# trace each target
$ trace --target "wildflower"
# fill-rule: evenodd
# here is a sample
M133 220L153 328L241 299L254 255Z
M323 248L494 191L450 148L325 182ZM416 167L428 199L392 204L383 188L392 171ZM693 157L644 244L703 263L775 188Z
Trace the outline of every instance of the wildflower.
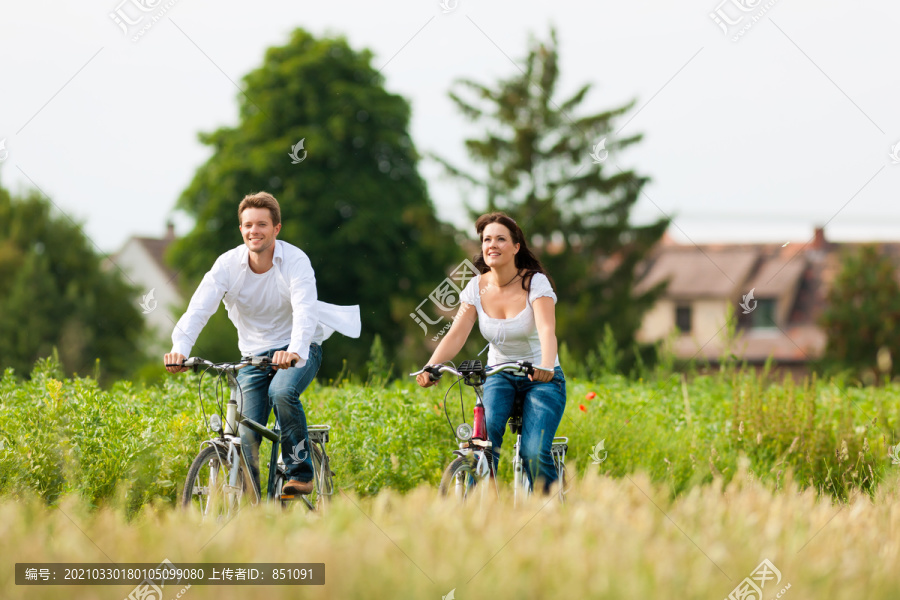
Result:
M586 407L582 404L579 404L579 409L583 412L587 412L587 411Z
M585 397L587 401L588 400L591 400L595 398L596 398L597 394L595 392L591 391L592 392L588 392Z

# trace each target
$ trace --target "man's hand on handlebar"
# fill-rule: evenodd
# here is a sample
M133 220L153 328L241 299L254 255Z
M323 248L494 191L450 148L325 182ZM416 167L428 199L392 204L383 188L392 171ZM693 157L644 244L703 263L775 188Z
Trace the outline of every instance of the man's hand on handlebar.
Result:
M176 373L188 371L190 368L181 366L186 357L179 353L168 353L164 355L164 365L166 366L166 370L171 373Z
M272 366L277 369L286 369L292 366L301 360L299 355L295 353L286 351L277 351L273 354L272 361Z

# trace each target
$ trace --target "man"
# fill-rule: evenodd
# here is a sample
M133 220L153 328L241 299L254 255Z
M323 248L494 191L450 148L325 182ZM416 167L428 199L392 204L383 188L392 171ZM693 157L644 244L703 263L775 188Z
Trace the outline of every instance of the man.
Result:
M287 471L283 494L309 494L313 489L313 466L307 450L309 443L306 418L299 397L316 375L322 359L321 344L334 330L353 338L360 335L359 306L341 307L317 301L315 276L308 257L297 247L276 239L281 229L280 205L271 194L261 192L244 197L238 208L239 228L245 243L223 254L204 277L172 334L173 349L164 356L164 364L179 365L189 354L200 332L222 300L237 331L242 355L269 356L275 368L246 367L239 371L237 380L243 393L238 396L239 410L247 417L259 423L267 424L270 406L275 406L282 436L282 454ZM241 425L240 430L242 448L259 490L258 454L261 436ZM182 367L166 367L172 373L187 371ZM292 454L305 457L299 465Z

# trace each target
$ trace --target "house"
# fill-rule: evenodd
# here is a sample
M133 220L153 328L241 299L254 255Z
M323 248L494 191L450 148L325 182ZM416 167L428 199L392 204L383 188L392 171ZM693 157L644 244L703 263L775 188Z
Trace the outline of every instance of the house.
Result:
M177 319L172 316L172 311L184 307L185 301L177 287L177 273L165 265L164 258L166 250L175 239L174 225L170 221L167 225L166 236L160 239L134 236L127 240L120 250L106 260L106 268L118 268L124 274L125 279L139 288L140 294L134 299L144 315L150 333L148 341L150 351L154 353L160 350L167 352L171 346L170 336Z
M637 335L639 341L646 343L669 339L670 348L678 358L704 360L714 363L727 351L753 365L761 365L771 356L779 367L803 373L808 363L822 357L826 343L826 335L819 322L825 307L829 288L840 267L841 250L858 245L827 242L823 228L816 228L813 238L807 242L779 244L676 244L667 236L650 255L635 292L641 293L667 281L667 286L660 299L645 315ZM727 337L726 322L729 308L733 309L736 338L730 349L726 349ZM884 244L894 254L900 255L900 244Z

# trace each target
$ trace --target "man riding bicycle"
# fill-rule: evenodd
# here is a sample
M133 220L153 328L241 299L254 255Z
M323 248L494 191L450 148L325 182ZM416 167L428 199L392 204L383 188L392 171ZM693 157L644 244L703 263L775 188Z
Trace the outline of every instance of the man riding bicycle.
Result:
M185 313L177 323L172 335L172 351L164 355L164 364L180 365L189 354L202 329L222 301L238 333L240 352L245 355L270 357L275 368L249 367L241 370L237 378L241 390L238 409L246 417L262 424L267 424L270 408L275 406L282 437L282 452L288 480L283 489L284 494L309 494L313 487L313 472L305 413L299 397L316 375L322 360L321 343L335 331L354 338L360 335L361 326L358 306L342 307L318 301L314 271L306 254L298 248L276 238L281 229L280 205L271 194L261 192L245 196L238 207L239 227L244 243L220 256L198 286ZM241 447L259 491L259 446L262 436L240 425ZM172 373L187 371L184 367L171 366L166 369ZM293 457L303 457L299 465Z

